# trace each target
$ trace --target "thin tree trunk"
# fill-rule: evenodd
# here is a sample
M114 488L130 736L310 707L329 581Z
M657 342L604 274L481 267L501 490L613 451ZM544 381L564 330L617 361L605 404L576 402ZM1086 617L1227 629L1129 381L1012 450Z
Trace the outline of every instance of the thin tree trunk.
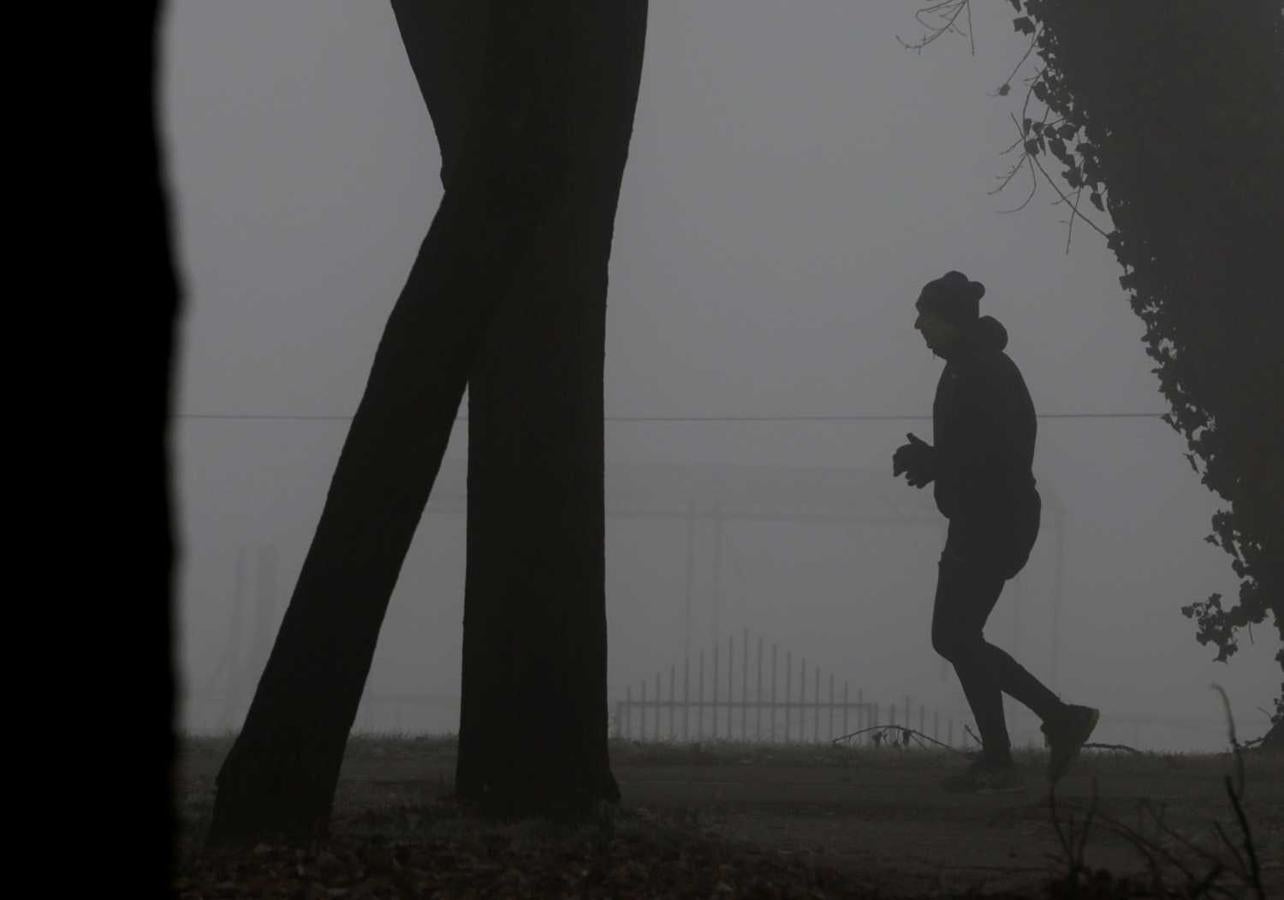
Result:
M444 198L385 328L365 391L343 447L320 520L292 598L243 727L220 772L210 843L242 842L270 835L307 838L326 832L344 748L364 686L389 597L437 473L464 387L497 298L506 295L538 230L567 183L566 116L560 100L566 81L548 67L545 55L561 3L531 9L500 2L488 20L486 62L476 87L478 102L461 144L459 168L448 176Z

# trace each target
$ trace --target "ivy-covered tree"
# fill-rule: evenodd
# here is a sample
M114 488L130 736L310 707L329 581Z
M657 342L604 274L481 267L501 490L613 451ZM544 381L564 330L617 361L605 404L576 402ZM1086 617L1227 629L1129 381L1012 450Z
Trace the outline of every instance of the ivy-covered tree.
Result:
M1023 173L1058 192L1076 220L1099 230L1123 267L1122 285L1145 328L1143 340L1170 408L1164 419L1187 439L1187 460L1226 505L1214 515L1209 540L1227 552L1239 582L1239 598L1228 603L1219 593L1181 607L1195 623L1197 641L1215 646L1219 662L1235 654L1241 632L1271 616L1284 639L1284 281L1279 264L1284 246L1284 11L1279 0L1007 0L1015 10L1014 28L1030 38L1030 51L997 91L1021 103L1017 161L1004 183ZM965 26L970 0L946 0L919 11L935 18L928 39ZM1284 682L1266 742L1284 742ZM1100 212L1108 211L1114 230L1104 231L1079 204L1083 197Z

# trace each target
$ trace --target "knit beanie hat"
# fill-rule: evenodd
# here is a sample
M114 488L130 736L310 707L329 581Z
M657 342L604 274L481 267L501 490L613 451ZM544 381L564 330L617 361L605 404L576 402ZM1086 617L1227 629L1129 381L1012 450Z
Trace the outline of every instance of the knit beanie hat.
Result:
M979 316L979 301L985 293L985 287L979 282L969 280L965 275L957 271L950 271L943 276L930 282L923 287L917 305L921 311L934 313L955 326L965 328L976 323Z

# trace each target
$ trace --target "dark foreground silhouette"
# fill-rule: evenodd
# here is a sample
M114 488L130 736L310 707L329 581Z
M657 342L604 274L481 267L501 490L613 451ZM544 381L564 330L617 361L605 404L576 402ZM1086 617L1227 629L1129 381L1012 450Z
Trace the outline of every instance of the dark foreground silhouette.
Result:
M917 327L931 351L946 360L933 405L933 445L912 435L894 454L893 471L918 488L933 482L936 505L949 521L946 544L941 556L932 625L932 647L953 664L979 729L984 749L972 767L946 784L959 789L1001 789L1014 786L1015 773L1002 705L1002 692L1011 695L1041 718L1051 751L1049 777L1056 782L1096 725L1097 710L1065 703L1007 653L984 639L983 628L1007 580L1015 576L1027 562L1039 530L1041 503L1032 471L1037 423L1032 401L1018 368L1005 352L1007 332L995 318L978 316L984 286L955 271L925 285L917 302Z
M646 18L645 0L564 0L535 4L393 0L397 22L441 145L444 196L382 335L364 392L334 472L323 513L242 730L219 773L210 842L242 842L273 834L307 838L327 831L338 772L391 592L437 473L466 384L470 395L467 558L460 738L456 785L460 797L499 813L577 815L619 796L607 755L602 399L607 269L613 224L639 83Z

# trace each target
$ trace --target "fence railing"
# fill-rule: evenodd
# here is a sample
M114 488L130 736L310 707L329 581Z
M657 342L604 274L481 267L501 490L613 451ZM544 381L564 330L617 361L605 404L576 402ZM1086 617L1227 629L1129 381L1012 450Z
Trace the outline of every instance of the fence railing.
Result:
M743 630L738 669L735 637L712 643L708 676L704 649L697 654L694 674L690 655L683 657L680 676L676 662L668 667L666 692L661 671L641 681L636 698L631 684L625 688L625 697L615 702L614 736L625 739L685 741L714 739L766 742L822 742L882 726L906 726L949 746L955 746L954 719L945 718L906 698L903 705L867 701L859 688L853 697L848 680L837 683L834 675L812 665L810 672L804 657L795 671L792 651L781 653L777 642L770 645L769 663L764 638L759 635L751 645L749 630ZM880 740L877 730L867 732L866 740ZM917 710L917 729L912 718Z

